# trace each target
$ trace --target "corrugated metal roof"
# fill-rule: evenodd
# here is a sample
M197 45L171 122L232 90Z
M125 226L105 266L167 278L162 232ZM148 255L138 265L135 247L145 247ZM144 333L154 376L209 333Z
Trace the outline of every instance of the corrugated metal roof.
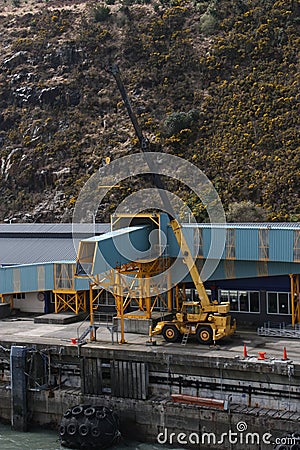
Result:
M75 261L76 257L76 252L72 239L59 239L59 243L56 239L50 238L27 238L23 239L15 238L0 238L0 265L23 264L29 264L43 262L49 262L67 260Z
M147 225L143 226L135 226L122 228L112 231L107 232L105 235L98 236L94 236L86 239L83 239L83 241L93 242L97 242L110 239L118 236L127 235L137 230L146 229Z
M79 242L81 232L86 239L86 233L82 224L74 227L71 223L55 224L26 224L18 223L16 224L0 224L0 265L26 264L50 262L66 260L75 261L76 257L76 252L72 237L72 230L76 235L76 244ZM236 223L214 224L207 223L193 224L182 224L186 227L212 228L210 227L223 228L250 229L257 229L261 228L281 230L300 230L300 222L293 223ZM110 231L110 224L96 224L96 234L102 234Z
M28 264L61 261L67 260L72 261L76 261L76 251L71 231L75 232L76 246L81 233L86 237L86 229L80 225L73 228L72 223L56 224L19 224L0 224L0 265ZM96 234L102 234L110 230L110 224L96 224L95 229Z
M60 223L45 224L31 223L16 223L8 224L0 223L0 234L4 233L7 234L58 234L72 234L73 231L80 232L84 233L84 228L85 224ZM100 234L110 231L110 223L95 223L95 233ZM92 224L87 224L89 230Z
M233 228L240 229L238 228L249 229L273 229L282 230L286 229L293 230L300 230L300 222L281 223L265 222L260 223L256 223L215 223L217 224L211 223L199 223L183 224L183 226L188 227L210 228Z

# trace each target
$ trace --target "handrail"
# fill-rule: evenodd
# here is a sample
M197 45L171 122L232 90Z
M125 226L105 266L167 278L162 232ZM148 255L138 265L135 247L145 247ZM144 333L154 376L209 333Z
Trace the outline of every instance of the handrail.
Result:
M84 325L82 324L85 324L89 318L89 314L87 314L85 318L77 328L77 340L79 340L79 338L82 333L79 333L80 328Z

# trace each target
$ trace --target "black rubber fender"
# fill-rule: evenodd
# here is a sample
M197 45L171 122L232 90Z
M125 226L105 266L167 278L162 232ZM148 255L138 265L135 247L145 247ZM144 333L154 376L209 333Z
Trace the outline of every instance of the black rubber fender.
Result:
M72 413L74 416L78 416L83 413L84 410L83 406L79 405L76 406L72 408Z
M84 410L84 415L88 417L90 417L94 416L95 412L96 414L96 409L93 407L88 407L88 408Z
M72 422L67 425L67 432L70 436L74 436L75 435L77 431L77 427L76 423Z
M102 420L106 418L106 412L102 411L98 411L100 410L96 411L96 415L97 419L98 419Z
M79 426L79 434L84 437L88 435L89 433L90 428L88 423L84 423Z
M72 411L73 410L69 409L68 410L67 409L63 415L66 419L67 418L71 416L72 415Z
M60 441L61 445L64 447L83 450L81 449L103 449L111 446L119 441L121 435L119 429L119 420L117 414L111 409L104 406L80 404L81 405L74 405L70 410L72 414L63 415L59 429ZM63 433L65 429L65 435Z
M93 426L91 429L91 435L96 438L98 438L100 435L100 431L98 427L97 426Z

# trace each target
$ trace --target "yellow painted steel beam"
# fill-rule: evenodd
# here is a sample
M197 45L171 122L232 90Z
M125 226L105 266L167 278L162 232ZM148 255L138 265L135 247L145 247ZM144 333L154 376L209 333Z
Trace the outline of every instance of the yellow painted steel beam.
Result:
M146 313L146 318L149 319L151 318L151 304L150 285L150 274L148 273L146 274L145 283L145 295Z
M86 312L86 291L76 291L69 289L71 290L53 290L54 295L55 313L60 313L58 312L70 310L77 314L81 311Z
M125 336L124 317L124 316L123 293L119 271L116 271L116 298L118 305L118 309L120 313L121 329L121 338L120 342L121 344L126 343Z
M176 239L179 244L183 257L184 261L186 264L196 289L198 293L202 308L203 307L210 307L211 303L208 297L203 283L201 279L197 268L184 235L182 230L182 226L175 220L172 220L170 223L173 231L175 235Z
M1 299L0 303L5 303L10 304L10 309L13 309L14 305L13 298L13 294L0 294L0 301Z
M168 305L168 310L169 312L172 311L173 307L172 296L172 283L171 272L169 269L167 276L168 292L167 291Z
M300 323L300 286L299 275L297 274L290 274L291 299L291 306L292 326L294 326Z
M90 326L93 327L94 325L94 319L93 300L93 285L94 284L90 283L89 290L89 298L90 304L89 302L90 312ZM95 341L95 337L94 328L91 328L90 335L90 337L91 341Z

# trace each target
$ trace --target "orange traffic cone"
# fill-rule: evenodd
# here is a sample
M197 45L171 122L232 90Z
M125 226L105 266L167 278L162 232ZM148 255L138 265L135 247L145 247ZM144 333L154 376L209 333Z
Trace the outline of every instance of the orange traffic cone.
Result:
M246 343L244 343L244 347L243 354L244 358L247 358L248 357Z
M284 347L283 352L283 356L282 360L284 360L284 361L288 360L287 354L286 347Z

